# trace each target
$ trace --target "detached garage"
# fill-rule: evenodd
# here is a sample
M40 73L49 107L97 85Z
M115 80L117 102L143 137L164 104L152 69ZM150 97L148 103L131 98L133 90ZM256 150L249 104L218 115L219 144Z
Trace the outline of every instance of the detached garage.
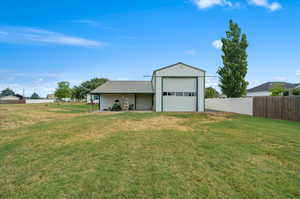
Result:
M104 84L93 91L92 94L100 96L100 110L109 110L115 102L120 102L122 108L128 110L127 108L131 106L131 110L153 110L157 112L203 112L204 110L205 70L200 69L180 62L175 64L158 69L153 72L151 81L109 81Z
M155 110L158 112L172 111L177 112L177 111L196 112L204 112L204 105L205 71L201 69L179 62L179 63L158 69L153 72L152 80L155 93Z

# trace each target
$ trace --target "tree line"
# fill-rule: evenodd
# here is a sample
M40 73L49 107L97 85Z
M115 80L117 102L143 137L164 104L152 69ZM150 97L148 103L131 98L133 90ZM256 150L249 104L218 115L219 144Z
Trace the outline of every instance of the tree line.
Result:
M86 81L77 86L75 86L72 88L70 87L70 83L66 81L64 81L58 82L58 88L55 90L54 95L59 99L67 98L71 98L76 100L79 101L86 99L87 95L88 94L99 86L105 83L105 82L109 80L106 78L93 78L93 79Z
M3 90L2 90L0 94L0 97L9 96L15 96L16 94L12 89L8 88L7 88ZM32 99L41 99L39 95L38 94L34 92L29 98ZM23 97L25 97L24 95Z

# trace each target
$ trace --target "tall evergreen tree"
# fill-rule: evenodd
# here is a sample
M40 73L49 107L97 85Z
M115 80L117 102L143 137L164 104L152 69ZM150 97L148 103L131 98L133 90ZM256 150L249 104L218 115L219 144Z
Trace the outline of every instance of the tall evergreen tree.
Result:
M219 85L223 93L228 97L240 97L246 94L246 90L248 83L245 79L247 72L248 63L247 62L247 54L246 50L248 46L247 38L245 34L241 34L241 30L239 26L230 19L229 26L230 30L226 31L226 38L222 38L222 49L223 53L222 57L223 63L223 67L220 67L217 72L220 77L220 81Z

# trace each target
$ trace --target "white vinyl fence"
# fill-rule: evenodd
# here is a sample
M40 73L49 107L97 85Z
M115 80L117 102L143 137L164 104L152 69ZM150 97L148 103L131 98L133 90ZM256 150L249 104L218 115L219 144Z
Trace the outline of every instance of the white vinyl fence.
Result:
M214 98L210 99L205 99L205 108L209 110L221 111L228 112L243 114L248 115L253 115L253 98Z
M26 104L30 104L41 103L52 103L56 100L52 99L26 99Z

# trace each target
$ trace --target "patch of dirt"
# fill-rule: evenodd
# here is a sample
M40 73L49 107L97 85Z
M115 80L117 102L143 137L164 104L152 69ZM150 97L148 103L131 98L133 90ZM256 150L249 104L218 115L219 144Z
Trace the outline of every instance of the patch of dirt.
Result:
M112 123L101 127L94 128L87 130L88 132L83 134L77 135L72 138L68 140L68 143L72 143L78 141L87 140L91 140L101 138L111 133L119 131L152 131L167 130L190 131L194 131L191 125L186 124L191 118L183 118L165 115L161 115L161 116L142 119L143 120L129 120L115 119ZM232 114L228 113L204 113L207 114L207 118L203 118L203 117L195 119L195 122L201 124L212 123L227 120L229 120ZM118 112L103 112L102 114L114 114Z
M275 156L268 154L264 154L266 155L255 155L249 158L248 161L252 162L251 163L259 165L260 164L264 164L266 160L267 161L271 161L276 163L280 165L287 165L288 163L283 161L279 159Z
M44 104L35 104L33 105L19 104L17 105L1 105L0 108L0 130L4 130L17 128L22 126L34 124L43 121L47 121L57 119L63 119L80 115L86 114L88 113L58 113L54 111L64 111L64 109L58 108L50 107Z
M120 131L129 131L162 130L170 130L189 131L193 131L193 128L190 127L183 124L186 119L167 116L157 116L159 117L148 118L140 120L128 120L116 119L105 124L100 126L96 125L90 126L89 129L86 129L86 132L73 135L65 139L59 140L53 139L53 145L62 145L71 144L75 142L86 141L92 140L96 141L112 133ZM40 143L42 141L37 141Z
M278 149L281 148L286 147L286 146L279 144L272 143L268 143L264 145L266 148L274 149Z
M105 111L103 112L94 112L90 114L95 114L106 115L110 115L119 114L123 112L113 111Z
M231 120L231 118L229 118L233 115L231 113L219 112L215 112L217 113L211 112L213 113L205 113L207 117L208 118L204 118L198 122L203 123L211 123L223 121L227 120Z
M52 134L62 133L63 134L70 134L65 138L54 138L48 139L44 137L37 138L33 144L34 146L38 146L35 143L59 146L69 144L76 142L92 140L96 141L112 133L120 131L156 131L165 130L188 131L194 131L195 127L198 125L222 121L230 119L231 114L225 113L196 113L190 117L177 117L177 115L161 115L154 117L144 118L139 120L131 119L114 118L100 121L88 126L76 133L76 129L81 124L74 124L75 129L69 125L70 133L63 129L54 130L50 128L48 132L43 132L45 136ZM44 111L40 109L28 111L23 111L21 115L27 119L25 120L12 120L7 122L6 128L14 128L20 126L36 123L42 121L66 119L76 116L86 114L104 115L119 114L121 112L105 112L83 113L62 113L50 112L55 109L44 107ZM209 126L202 125L201 128L204 132L209 130ZM54 108L57 110L61 110L62 109Z
M22 113L12 114L6 118L1 120L0 123L0 129L4 130L16 128L37 123L43 121L48 121L56 119L64 119L80 115L83 115L78 113L70 114L58 113L60 114L44 111L46 112L40 111L34 111L28 112L27 111Z
M158 116L160 117L146 118L148 119L138 120L131 120L119 121L117 126L119 126L116 128L125 129L131 131L153 130L174 130L185 131L189 131L194 130L190 127L186 126L183 124L186 119L166 116Z

